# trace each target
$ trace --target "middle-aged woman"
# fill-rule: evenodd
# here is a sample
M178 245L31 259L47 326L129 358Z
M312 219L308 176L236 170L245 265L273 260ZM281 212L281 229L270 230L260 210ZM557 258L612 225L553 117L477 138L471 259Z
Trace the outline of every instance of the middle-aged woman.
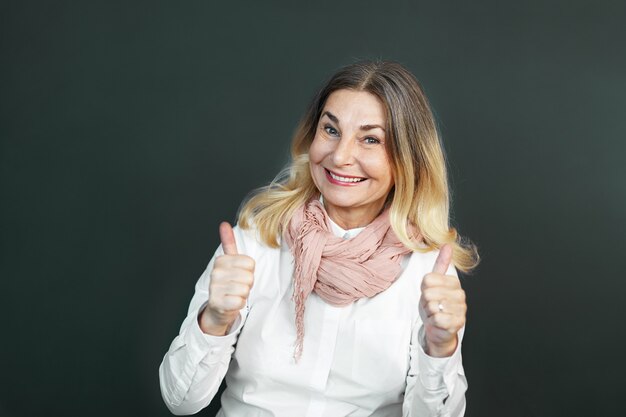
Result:
M218 416L462 416L465 409L466 380L461 361L461 342L467 304L454 267L467 272L479 262L475 248L449 226L449 197L444 154L427 100L414 76L399 64L390 62L361 62L340 69L316 95L295 134L292 145L292 163L272 184L257 191L242 207L235 229L225 222L220 225L221 245L197 283L187 316L160 367L161 392L168 407L175 414L193 414L210 403L225 376L226 386Z

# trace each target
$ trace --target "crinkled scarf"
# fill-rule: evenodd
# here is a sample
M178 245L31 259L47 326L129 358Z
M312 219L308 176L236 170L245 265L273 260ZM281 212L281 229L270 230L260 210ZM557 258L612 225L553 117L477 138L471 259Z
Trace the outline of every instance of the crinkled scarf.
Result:
M296 323L297 337L294 357L297 361L302 354L304 333L304 319L305 301L313 290L326 302L334 306L345 306L361 298L372 297L388 288L401 273L401 260L403 255L411 252L399 240L390 226L388 209L383 212L354 238L347 240L332 234L330 220L321 202L314 198L296 211L288 226L285 237L293 255L295 263L293 296L296 306Z

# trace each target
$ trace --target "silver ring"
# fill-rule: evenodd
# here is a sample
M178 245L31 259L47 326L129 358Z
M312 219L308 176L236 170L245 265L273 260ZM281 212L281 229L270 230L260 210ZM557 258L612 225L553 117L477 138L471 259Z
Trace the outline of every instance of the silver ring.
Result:
M444 307L441 301L439 302L437 307L438 307L439 312L443 312L444 311Z

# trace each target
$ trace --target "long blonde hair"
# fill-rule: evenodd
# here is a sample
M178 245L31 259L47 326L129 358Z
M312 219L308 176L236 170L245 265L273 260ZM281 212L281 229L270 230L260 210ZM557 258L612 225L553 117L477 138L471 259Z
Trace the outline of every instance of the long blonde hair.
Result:
M312 179L309 166L308 151L315 135L320 116L327 99L334 91L344 89L368 92L378 97L385 107L387 123L387 149L393 173L394 186L387 199L390 210L390 223L398 238L409 248L415 251L426 252L448 243L453 246L453 262L460 271L468 272L478 264L479 258L476 248L472 243L461 237L449 223L449 193L445 157L432 112L420 84L410 72L398 63L383 61L363 61L344 67L334 74L314 98L297 128L292 141L291 152L292 162L270 184L257 190L245 201L240 210L238 221L240 227L247 229L254 225L264 243L272 247L279 247L279 239L295 210L319 193ZM415 235L414 230L421 235L422 241L416 241L410 237Z

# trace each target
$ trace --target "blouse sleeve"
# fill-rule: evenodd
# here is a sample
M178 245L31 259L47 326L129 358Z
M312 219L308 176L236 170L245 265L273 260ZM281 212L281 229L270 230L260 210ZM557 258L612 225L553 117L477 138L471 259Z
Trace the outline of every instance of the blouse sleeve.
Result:
M220 246L197 282L195 288L195 292L189 306L188 313L182 324L179 334L173 341L159 368L159 375L161 392L165 403L171 412L176 415L183 415L194 414L208 405L215 395L228 368L237 338L247 316L248 306L244 307L227 335L223 336L214 336L203 333L198 324L198 316L207 303L210 278L216 256L224 254ZM240 231L235 227L235 233L240 251L242 242Z
M412 341L410 348L410 364L403 406L403 417L409 417L424 416L459 417L463 416L465 409L465 392L468 387L462 364L461 344L464 328L459 331L459 342L455 351L449 358L436 358L428 356L420 342L423 338L423 325L418 330L413 332Z
M436 417L463 417L465 410L465 393L468 386L462 363L461 346L465 327L460 329L458 335L458 343L456 349L450 357L442 358L436 358L427 355L424 350L426 345L423 323L418 319L411 336L411 341L409 349L410 363L403 405L403 417L416 417L421 416ZM451 265L448 274L457 275L455 268Z

